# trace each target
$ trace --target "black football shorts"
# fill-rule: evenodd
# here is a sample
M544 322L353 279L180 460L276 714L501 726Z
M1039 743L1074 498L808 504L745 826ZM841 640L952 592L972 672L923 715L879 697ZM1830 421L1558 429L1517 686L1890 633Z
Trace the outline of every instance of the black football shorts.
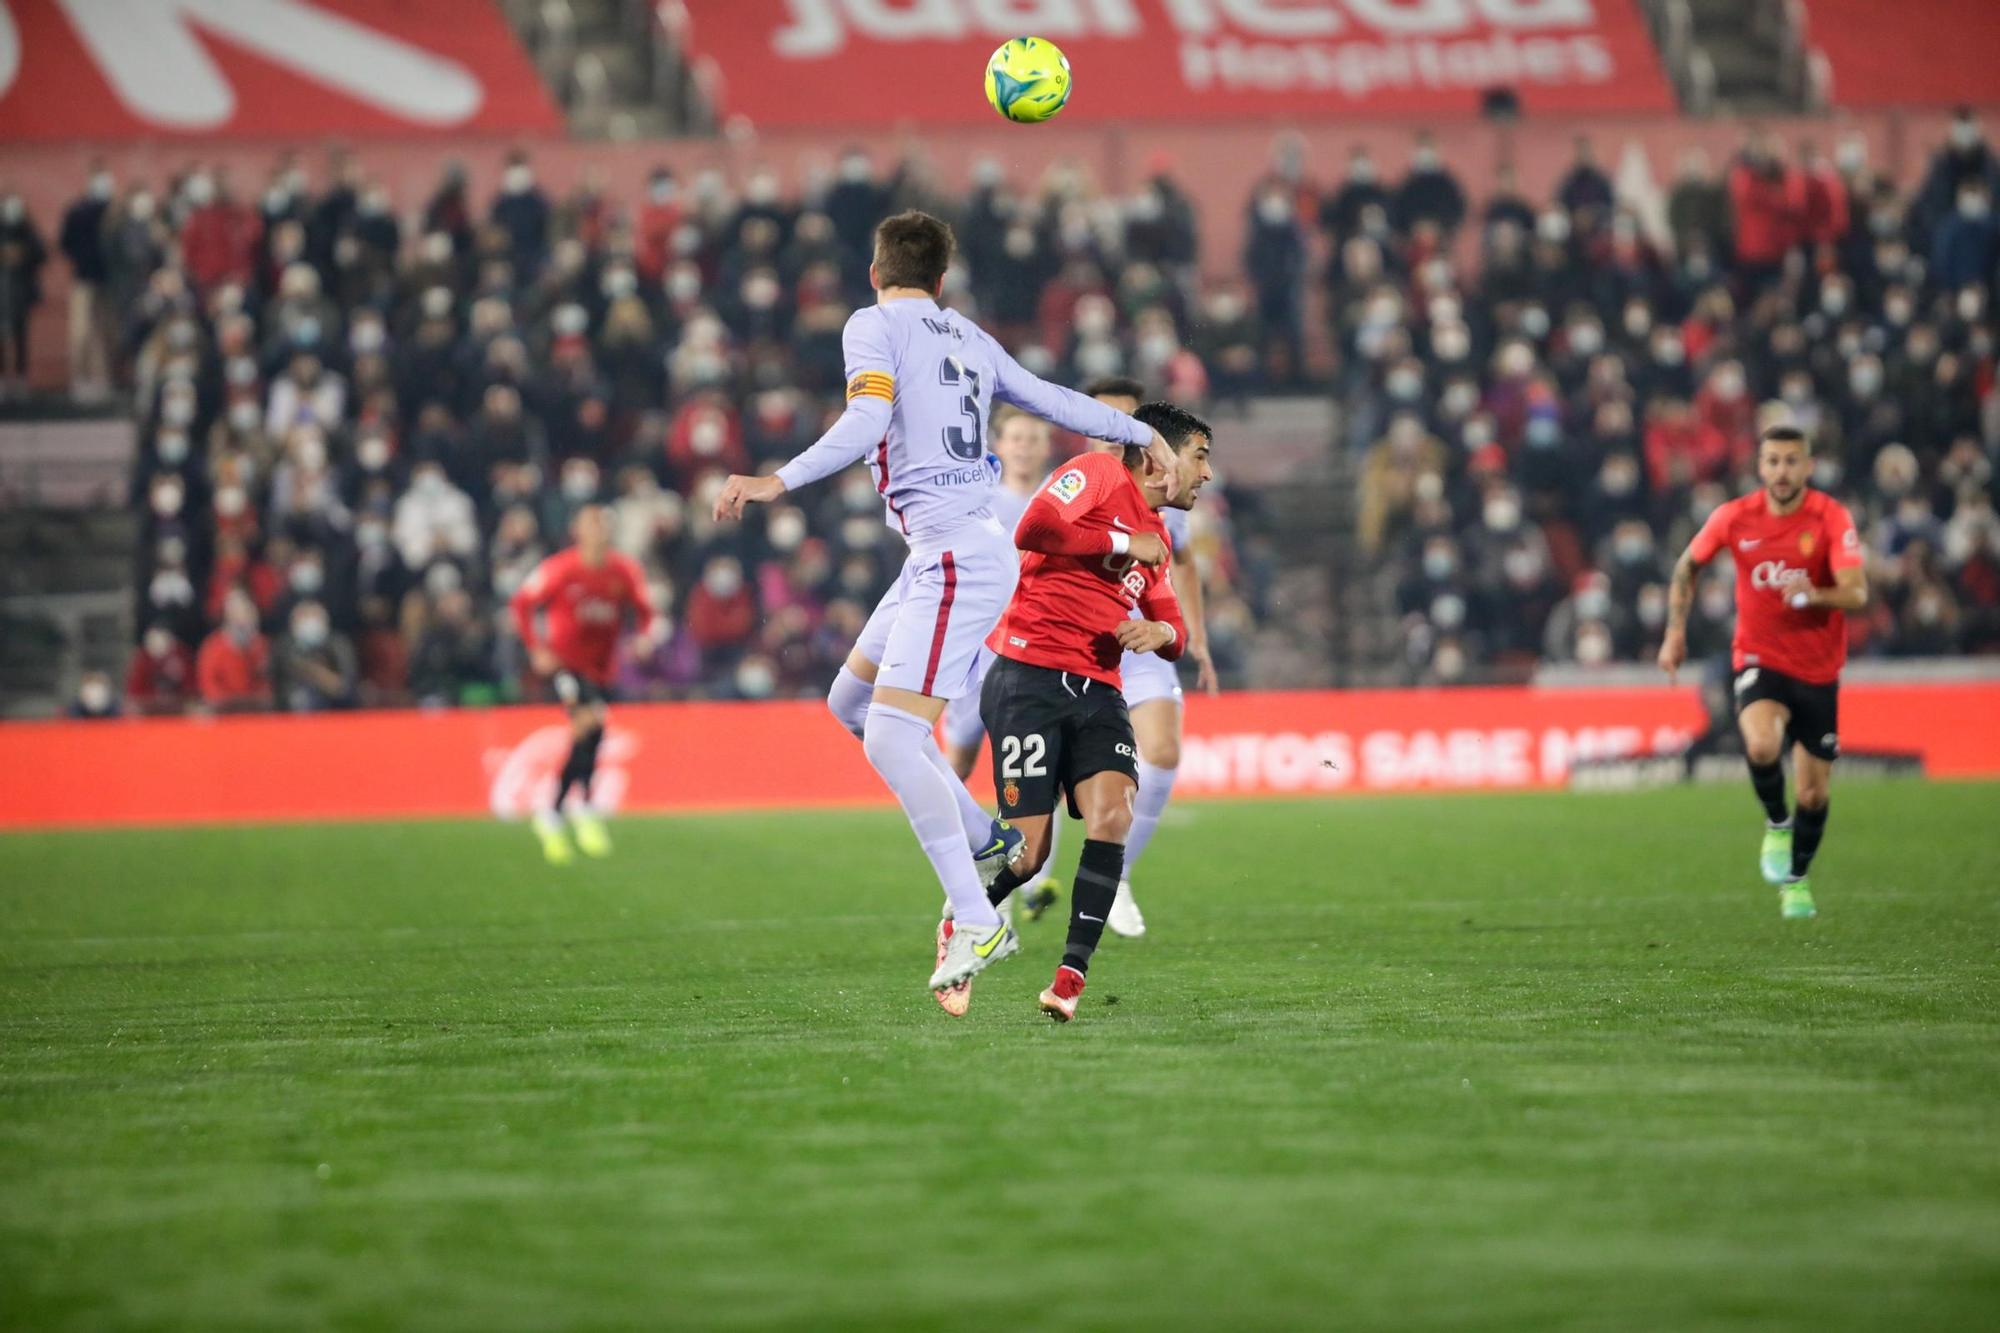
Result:
M1119 690L1088 677L1025 663L1001 656L989 668L982 688L980 714L991 742L995 784L1002 818L1052 814L1058 789L1066 793L1071 817L1082 818L1075 799L1075 787L1098 772L1115 771L1136 779L1136 744L1126 704Z

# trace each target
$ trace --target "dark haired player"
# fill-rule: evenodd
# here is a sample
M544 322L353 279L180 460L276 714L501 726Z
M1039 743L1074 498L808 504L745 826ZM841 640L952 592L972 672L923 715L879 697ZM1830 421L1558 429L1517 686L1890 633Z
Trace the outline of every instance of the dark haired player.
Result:
M1213 435L1205 421L1167 403L1140 406L1134 416L1160 433L1175 449L1175 484L1150 472L1142 450L1084 454L1057 470L1023 514L1015 539L1023 553L1019 587L988 644L997 655L982 688L982 714L989 733L1001 813L1020 827L1023 847L988 889L995 903L1039 872L1047 856L1058 789L1085 828L1064 955L1051 984L1040 996L1040 1007L1060 1022L1072 1019L1121 880L1137 782L1137 744L1120 686L1125 653L1152 653L1172 661L1184 651L1187 634L1168 568L1172 548L1160 511L1168 505L1189 508L1211 475L1208 459Z
M576 545L546 557L516 591L510 606L533 670L550 679L569 716L573 740L549 809L537 813L534 823L547 861L566 865L574 856L564 826L564 802L573 788L581 799L567 812L576 847L591 857L607 856L612 848L600 815L591 804L591 787L608 717L613 652L629 611L647 642L660 628L638 563L611 548L609 510L595 503L579 510L571 526ZM546 639L537 631L538 612L547 619Z
M1108 927L1116 934L1135 938L1144 935L1146 926L1130 884L1131 875L1156 831L1170 799L1179 766L1184 723L1183 692L1175 665L1155 654L1127 653L1121 666L1122 692L1130 712L1138 747L1138 784L1131 831L1126 842L1125 874L1108 918ZM1160 510L1172 547L1172 577L1187 629L1185 656L1196 664L1198 686L1213 695L1219 687L1206 633L1203 592L1190 538L1187 510L1178 505ZM1086 384L1082 392L1121 410L1136 410L1145 393L1136 379L1107 377ZM1116 452L1120 446L1092 440L1092 449Z
M1173 467L1172 450L1149 426L1087 398L1036 378L971 321L937 303L955 244L949 226L914 209L888 218L877 226L870 277L878 302L851 315L842 335L848 385L846 410L817 442L769 477L730 476L714 506L717 520L738 519L747 503L766 502L867 459L890 525L909 545L901 576L874 611L828 696L835 718L862 741L867 758L900 803L962 927L928 987L943 989L1018 951L1018 938L988 899L984 885L1019 842L1019 833L983 812L948 765L932 731L948 701L968 691L982 643L1004 610L1019 573L1013 541L989 508L995 477L986 460L985 430L995 398L1085 435L1115 439L1153 453L1163 473Z
M1861 544L1851 516L1837 500L1807 486L1813 462L1806 433L1787 423L1764 429L1757 452L1761 490L1725 503L1711 514L1675 567L1669 597L1669 621L1657 661L1672 679L1686 658L1686 627L1697 569L1726 549L1735 561L1737 623L1733 641L1734 693L1752 784L1768 818L1759 864L1766 882L1780 885L1781 916L1791 919L1811 918L1817 909L1806 877L1827 823L1831 769L1838 754L1838 677L1846 655L1845 613L1865 607L1868 597ZM1788 737L1792 742L1797 811L1788 813L1781 760Z

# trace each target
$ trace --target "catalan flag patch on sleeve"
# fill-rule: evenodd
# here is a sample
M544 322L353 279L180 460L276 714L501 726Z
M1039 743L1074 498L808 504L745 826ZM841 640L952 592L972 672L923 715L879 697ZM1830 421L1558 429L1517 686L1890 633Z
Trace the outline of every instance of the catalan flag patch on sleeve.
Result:
M871 396L893 402L893 379L888 373L875 371L864 371L853 376L847 385L846 398L850 401L858 397Z

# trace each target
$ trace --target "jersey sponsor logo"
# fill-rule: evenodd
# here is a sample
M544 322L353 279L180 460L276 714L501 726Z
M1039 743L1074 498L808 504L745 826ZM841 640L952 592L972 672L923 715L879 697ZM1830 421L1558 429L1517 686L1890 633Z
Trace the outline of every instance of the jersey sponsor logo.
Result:
M1760 562L1752 571L1751 581L1754 588L1777 591L1782 591L1792 579L1806 576L1806 571L1790 565L1781 559Z
M1122 742L1115 744L1114 749L1117 754L1124 757L1136 759L1136 752L1133 746Z
M1087 485L1087 476L1080 468L1071 468L1057 476L1049 485L1047 489L1058 501L1066 505L1074 502L1083 492Z
M1122 586L1126 596L1136 604L1146 591L1147 577L1143 569L1136 566L1126 572L1122 580Z

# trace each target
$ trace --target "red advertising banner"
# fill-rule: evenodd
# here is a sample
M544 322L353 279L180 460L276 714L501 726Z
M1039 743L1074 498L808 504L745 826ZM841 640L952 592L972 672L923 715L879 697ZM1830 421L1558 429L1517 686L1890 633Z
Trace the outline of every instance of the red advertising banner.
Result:
M166 138L268 138L321 135L560 131L562 119L493 0L144 0L140 3L106 3L101 0L8 0L0 9L0 142Z
M1879 0L1806 0L1808 46L1825 53L1832 70L1832 100L1836 105L1857 107L1946 106L1959 103L1988 104L2000 99L2000 11L1991 0L1927 0L1919 6L1896 5Z
M1310 118L1361 112L1475 116L1483 90L1507 86L1536 111L1674 110L1675 104L1635 0L1028 0L690 0L693 48L717 61L725 80L724 108L765 127L991 122L983 91L984 62L1003 40L1031 32L1061 45L1072 64L1074 87L1064 122Z
M554 709L505 710L0 725L0 828L479 815L518 818L545 801L565 754L568 730ZM1191 699L1178 793L1192 798L1554 787L1578 759L1678 751L1703 723L1693 690L1659 689L1389 691L1248 693ZM612 807L640 812L886 804L888 797L852 739L814 702L624 706L615 710L595 794ZM1843 745L1850 749L1918 752L1933 776L2000 776L2000 684L1856 684L1841 691Z

